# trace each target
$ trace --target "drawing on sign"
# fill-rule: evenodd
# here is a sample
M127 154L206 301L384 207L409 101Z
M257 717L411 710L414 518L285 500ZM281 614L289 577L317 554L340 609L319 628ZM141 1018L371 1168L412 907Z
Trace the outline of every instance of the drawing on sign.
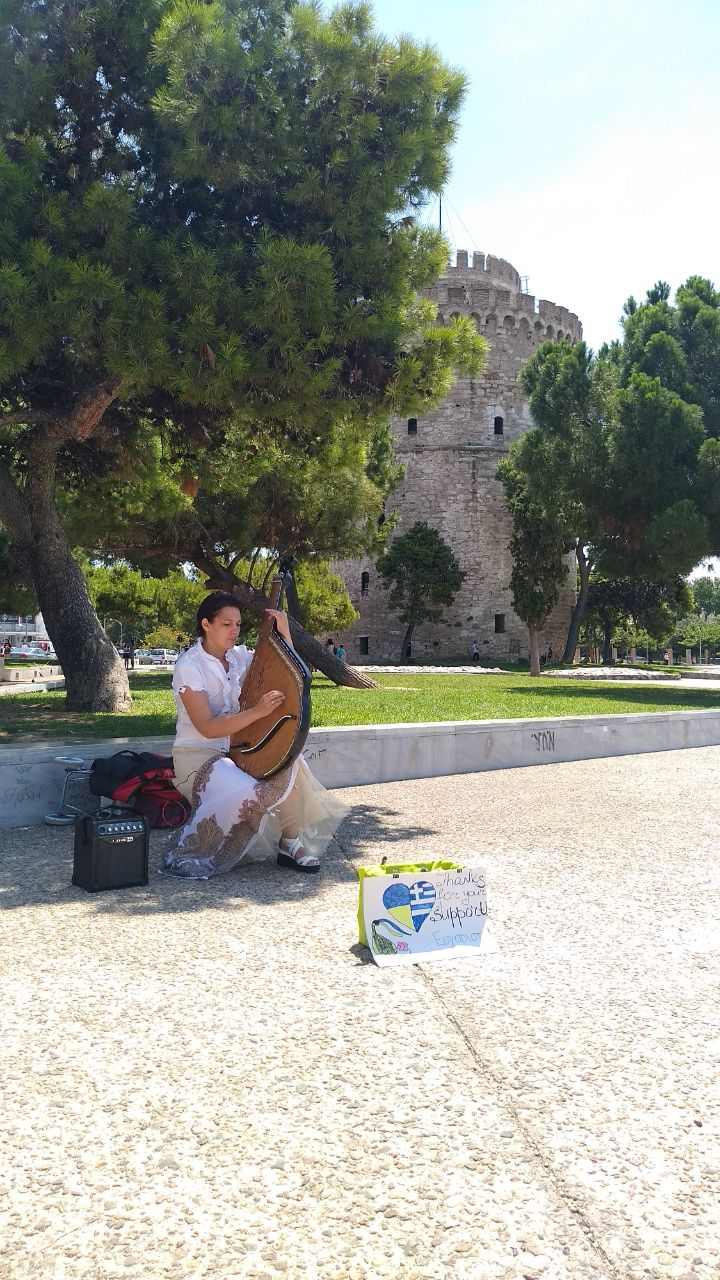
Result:
M404 960L441 958L459 954L476 954L489 948L485 937L487 910L484 874L476 867L463 867L452 871L428 872L420 879L414 879L411 874L396 875L391 879L384 877L367 877L363 883L365 930L374 957L380 965Z
M408 885L398 882L392 884L384 891L382 899L383 905L399 924L403 932L411 933L413 929L417 933L435 905L436 893L434 886L428 880L421 880Z

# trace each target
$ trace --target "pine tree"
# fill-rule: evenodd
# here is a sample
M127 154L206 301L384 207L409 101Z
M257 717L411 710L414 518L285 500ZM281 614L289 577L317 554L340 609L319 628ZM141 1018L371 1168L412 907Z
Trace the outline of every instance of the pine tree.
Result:
M431 50L404 38L391 44L376 33L366 5L341 7L325 18L316 7L287 0L101 0L81 5L72 0L0 0L0 396L0 508L18 569L32 583L66 677L68 704L73 709L117 709L129 704L126 676L93 611L58 509L58 493L97 485L152 437L170 460L218 458L233 439L259 454L284 449L288 460L318 456L333 433L434 403L456 374L480 369L484 346L467 319L441 330L417 293L443 269L446 249L438 234L416 227L414 216L429 192L441 189L465 83Z

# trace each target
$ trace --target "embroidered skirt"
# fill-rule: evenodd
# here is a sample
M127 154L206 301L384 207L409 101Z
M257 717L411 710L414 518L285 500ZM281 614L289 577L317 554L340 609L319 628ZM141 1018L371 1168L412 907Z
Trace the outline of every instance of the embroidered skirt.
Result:
M274 856L282 830L287 827L299 830L306 853L320 857L349 808L315 779L302 757L291 766L268 780L257 780L236 767L228 756L210 749L176 748L174 752L175 786L193 802L191 816L163 857L160 874L189 879L207 879L232 869L249 853Z

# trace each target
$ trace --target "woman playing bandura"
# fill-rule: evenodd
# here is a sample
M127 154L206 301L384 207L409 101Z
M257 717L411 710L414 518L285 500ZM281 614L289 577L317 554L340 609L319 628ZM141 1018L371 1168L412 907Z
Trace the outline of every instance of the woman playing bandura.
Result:
M236 767L227 754L230 735L281 707L285 695L277 691L266 692L255 706L243 712L238 710L240 690L252 658L252 651L236 644L240 626L240 610L233 594L217 591L205 598L197 613L198 641L176 662L172 685L177 706L177 729L173 752L176 787L192 802L192 814L173 845L164 855L161 874L192 879L206 879L231 869L249 852L277 851L278 866L303 872L318 872L319 857L349 809L317 782L302 757L268 780L258 780ZM270 610L281 636L292 645L286 614Z

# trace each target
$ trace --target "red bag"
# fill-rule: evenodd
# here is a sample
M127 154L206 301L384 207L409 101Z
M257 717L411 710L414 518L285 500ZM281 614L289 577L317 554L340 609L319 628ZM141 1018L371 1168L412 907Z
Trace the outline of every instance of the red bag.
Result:
M130 802L135 810L145 816L150 827L160 829L176 828L182 826L190 816L191 809L189 803L169 780L157 777L143 781L134 793Z
M117 803L129 806L145 816L150 826L159 830L180 827L190 816L191 806L173 784L174 775L172 758L149 752L136 752L125 750L107 758L99 758L93 762L89 785L91 793L108 797Z

